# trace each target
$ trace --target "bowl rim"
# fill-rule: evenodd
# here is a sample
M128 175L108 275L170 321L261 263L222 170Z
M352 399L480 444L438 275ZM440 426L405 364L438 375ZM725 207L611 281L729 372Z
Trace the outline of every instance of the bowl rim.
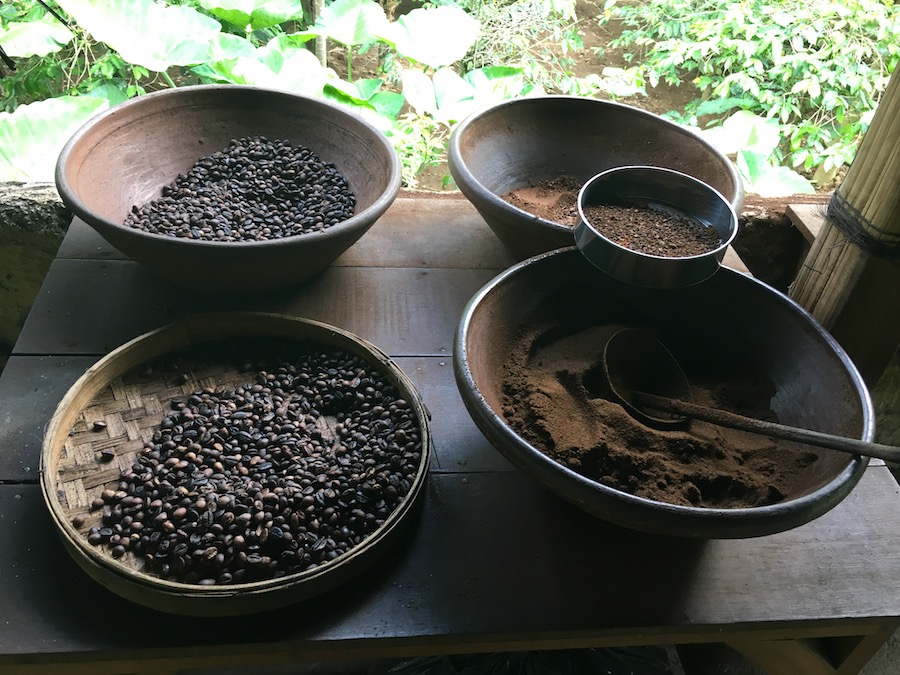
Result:
M630 112L643 118L661 123L668 128L696 139L721 159L727 168L735 189L734 201L727 200L736 211L744 199L743 180L733 162L723 153L690 128L676 123L652 112L628 104L585 96L563 95L539 95L515 98L495 104L472 113L456 125L451 135L448 148L448 164L455 181L462 193L471 192L495 209L510 215L527 216L530 221L540 224L560 233L571 232L572 228L537 216L513 205L485 187L474 175L465 160L461 149L462 137L468 128L489 116L500 113L507 108L526 106L538 101L556 101L578 105L598 105Z
M145 241L152 245L177 245L212 251L232 251L242 248L264 251L269 248L282 247L287 242L320 242L341 237L374 221L383 214L398 196L402 180L402 169L399 157L387 137L370 122L354 112L329 101L285 90L251 85L212 84L208 85L194 85L156 91L126 100L91 117L66 141L58 157L54 173L57 190L62 200L81 220L108 233L131 237L135 241ZM150 232L130 227L98 215L88 207L73 188L66 174L67 165L78 144L84 141L98 125L109 118L125 115L153 104L158 99L183 96L188 93L199 96L240 95L264 95L288 100L296 99L324 111L330 116L352 121L367 131L375 144L380 145L388 158L390 170L386 188L372 204L343 221L322 230L274 239L230 242L188 239Z
M542 253L517 263L493 278L474 294L465 307L454 338L454 374L465 405L476 424L496 449L515 465L556 494L597 515L597 509L592 509L542 476L535 475L529 468L537 466L547 470L547 474L574 486L580 495L600 492L604 501L617 503L633 514L650 507L668 523L664 532L657 526L642 527L609 514L598 517L625 527L650 533L708 539L743 538L769 535L804 524L831 510L856 486L869 463L869 456L852 455L840 473L819 488L791 500L768 505L727 509L686 506L653 500L617 489L586 477L547 456L520 436L502 416L490 407L476 382L470 367L468 339L473 318L486 297L527 269L565 255L581 255L576 246L572 246ZM858 370L842 347L807 310L790 298L754 278L723 267L719 272L731 276L740 283L751 284L773 294L777 301L810 322L819 337L834 351L846 368L855 390L860 395L863 421L862 440L874 440L874 408L870 394ZM792 517L799 509L806 509L799 521ZM715 523L709 534L698 531ZM516 451L504 451L504 443L510 444Z

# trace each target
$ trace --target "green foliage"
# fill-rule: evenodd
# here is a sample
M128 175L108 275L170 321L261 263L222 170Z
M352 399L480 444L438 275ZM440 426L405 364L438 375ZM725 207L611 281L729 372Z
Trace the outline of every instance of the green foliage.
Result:
M787 167L770 163L770 158L776 151L781 141L780 130L777 120L761 117L745 110L739 110L731 115L719 126L714 126L698 133L725 154L733 157L749 191L764 197L773 197L786 194L815 193L811 183L804 177Z
M30 180L53 181L56 160L66 142L84 122L92 116L109 107L109 102L103 98L87 96L59 97L22 106L12 113L0 113L0 175L6 180Z
M414 9L392 20L375 0L334 0L312 26L305 18L300 0L123 0L113 3L103 0L56 0L64 24L30 0L16 0L0 10L0 33L17 58L18 69L0 81L6 110L22 109L14 116L0 117L0 133L22 145L31 121L58 148L97 105L112 105L153 88L208 83L239 84L277 88L327 99L354 110L377 126L393 141L403 161L405 184L412 186L421 170L444 159L451 126L476 107L531 91L518 69L487 67L461 75L450 68L468 53L479 35L480 23L457 6L429 6ZM320 63L305 43L319 37L345 45L349 54L346 80ZM374 46L386 56L385 79L353 80L350 63L354 49L366 50ZM46 117L41 106L27 106L30 102L64 100L79 94L90 96L66 120ZM30 164L12 153L0 167L0 177L21 176ZM556 10L572 0L551 0Z
M236 28L248 32L257 31L277 26L289 21L303 17L303 8L301 0L197 0L198 7L207 10L211 15Z
M576 17L574 0L463 0L454 4L465 8L482 26L474 46L462 62L465 71L494 66L520 68L528 85L567 94L591 96L601 90L600 78L579 78L572 73L573 53L583 48Z
M401 83L405 76L425 78L434 98L447 99L438 77L436 90L429 73L461 59L472 46L480 26L460 8L416 9L389 22L382 7L372 0L338 0L332 3L314 25L306 24L300 0L184 0L165 3L146 0L113 3L102 0L58 0L57 4L66 26L33 1L21 0L2 6L0 29L4 44L17 59L17 70L1 80L6 114L0 114L0 135L9 145L0 167L0 177L22 179L30 170L32 179L53 180L47 164L32 166L13 145L34 152L31 124L36 124L54 152L41 151L54 162L62 143L99 108L145 93L147 86L179 86L204 83L244 84L277 88L331 100L350 108L377 125L395 144L404 161L406 183L414 185L416 172L443 159L450 127L445 116L439 119L414 110L399 91L385 91L383 80L352 81L350 69L346 80L321 65L305 43L319 36L352 48L377 45L395 55L396 81ZM44 106L26 104L42 100L53 108L77 94L92 95L64 116L48 116Z
M574 52L582 47L574 0L430 0L397 17L399 3L391 0L333 0L314 23L299 0L56 0L53 5L62 22L33 0L12 0L0 4L0 42L18 66L0 79L0 105L8 114L23 106L16 118L0 114L0 135L8 142L23 142L30 116L56 148L100 99L108 106L159 88L206 83L241 84L277 88L332 101L365 116L391 139L402 158L404 184L415 187L418 173L443 161L452 126L472 112L502 100L548 92L617 98L645 92L647 86L692 80L699 96L686 110L669 113L677 121L697 127L726 122L724 137L743 138L744 146L731 153L752 190L768 190L777 183L797 191L809 188L784 162L824 182L851 159L900 51L892 36L900 32L900 10L893 3L870 0L804 4L797 0L648 0L620 5L618 0L607 0L605 18L620 17L627 26L618 44L634 47L641 65L583 77L573 75ZM340 74L320 63L307 44L318 37L346 48L346 70ZM92 97L63 121L27 104ZM353 60L367 54L378 58L376 77L354 79ZM0 180L29 166L22 156L7 152L6 164L0 163Z
M57 4L81 27L96 40L112 47L124 61L143 67L149 71L163 72L173 66L200 64L206 60L209 42L222 30L219 22L187 6L169 6L150 0L131 0L113 3L103 0L57 0Z
M900 5L876 0L849 0L822 2L795 0L745 0L739 3L722 0L653 0L619 5L618 0L607 0L605 18L619 17L627 28L613 45L635 49L631 59L651 87L662 81L675 86L689 80L700 92L686 112L673 116L679 121L693 125L712 114L714 123L721 122L723 113L740 108L778 122L781 141L768 159L773 164L787 163L825 181L851 160L890 75L900 59Z

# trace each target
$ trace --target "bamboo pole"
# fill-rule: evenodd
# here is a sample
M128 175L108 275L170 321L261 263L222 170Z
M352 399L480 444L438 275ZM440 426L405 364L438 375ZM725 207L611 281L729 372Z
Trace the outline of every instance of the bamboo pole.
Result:
M327 53L326 38L323 36L317 36L315 39L315 53L322 67L327 67ZM314 19L316 20L321 16L324 11L325 5L325 0L314 0Z
M808 310L825 326L848 353L869 385L875 385L900 343L900 74L894 72L847 175L830 202L824 225L806 258L789 292L791 297Z

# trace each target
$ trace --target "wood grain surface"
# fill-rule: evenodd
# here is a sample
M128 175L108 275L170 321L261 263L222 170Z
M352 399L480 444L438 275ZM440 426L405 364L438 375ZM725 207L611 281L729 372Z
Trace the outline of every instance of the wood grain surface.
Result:
M887 467L873 462L857 488L835 509L807 525L769 537L702 542L643 535L596 520L554 496L508 464L478 431L461 402L452 371L452 341L461 312L474 292L513 262L466 200L399 198L380 222L332 268L308 285L283 292L250 297L189 294L116 253L82 223L73 222L0 380L0 669L5 672L140 672L341 659L523 649L732 641L764 662L788 641L835 638L859 647L842 672L854 672L900 622L900 596L892 591L900 574L900 536L894 523L900 492ZM370 341L393 357L419 390L432 416L435 455L421 515L403 542L365 576L322 597L257 617L203 620L161 614L127 602L89 579L64 552L42 498L37 473L44 427L64 393L89 365L122 343L186 313L205 310L246 309L282 312L332 323ZM844 659L832 656L828 666L839 670Z

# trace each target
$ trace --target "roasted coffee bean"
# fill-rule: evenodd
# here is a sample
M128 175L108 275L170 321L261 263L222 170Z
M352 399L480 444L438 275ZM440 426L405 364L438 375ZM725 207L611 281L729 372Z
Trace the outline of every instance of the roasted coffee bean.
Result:
M177 177L172 184L163 188L161 197L142 206L135 205L123 222L127 226L162 235L186 239L220 241L250 241L282 238L323 230L353 216L356 200L346 180L332 163L321 161L312 151L284 140L271 141L262 136L233 139L225 149L198 160L188 172Z
M134 465L123 471L118 484L100 497L104 526L87 534L92 543L131 549L151 572L186 583L241 583L289 575L335 560L371 535L404 499L419 471L422 440L413 410L387 381L355 355L312 345L273 345L261 350L267 357L241 367L249 382L233 389L199 389L170 408ZM203 358L220 353L205 345ZM177 373L192 369L177 363L171 369ZM289 349L290 357L278 356Z

